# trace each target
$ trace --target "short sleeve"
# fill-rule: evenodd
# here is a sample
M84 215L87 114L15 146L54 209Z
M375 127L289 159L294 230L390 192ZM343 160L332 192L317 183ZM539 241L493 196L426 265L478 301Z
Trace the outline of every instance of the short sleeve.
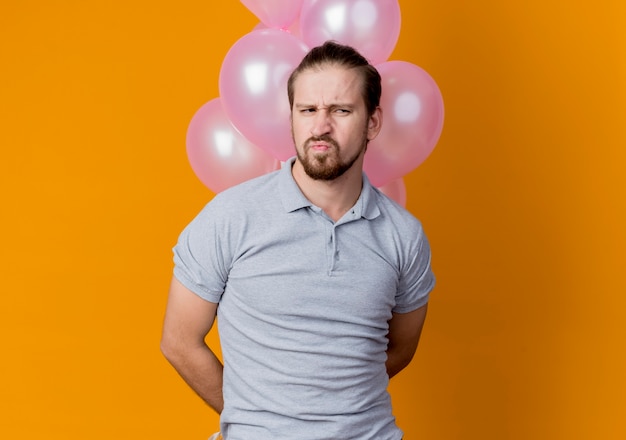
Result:
M428 240L419 222L410 246L407 247L404 257L405 264L401 269L400 281L396 298L396 304L392 312L401 313L407 313L416 309L424 305L428 302L430 293L434 287L435 283L435 278L431 266L431 252Z
M216 303L220 301L228 275L229 264L226 263L229 251L225 247L220 227L219 217L210 202L187 227L181 233L173 250L174 258L174 276L186 287L207 301Z

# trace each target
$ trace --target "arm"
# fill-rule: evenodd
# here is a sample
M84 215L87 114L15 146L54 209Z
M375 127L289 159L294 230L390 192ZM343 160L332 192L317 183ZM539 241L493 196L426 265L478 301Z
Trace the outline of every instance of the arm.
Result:
M394 312L389 322L389 326L387 356L386 366L388 374L390 378L397 374L410 363L417 348L419 340L425 319L428 305L427 304L411 312L402 314Z
M223 372L223 367L221 363L205 342L205 338L213 325L217 309L217 304L209 302L201 298L182 285L179 281L173 278L171 283L161 342L161 351L167 359L192 389L212 408L219 414L223 408L222 382Z

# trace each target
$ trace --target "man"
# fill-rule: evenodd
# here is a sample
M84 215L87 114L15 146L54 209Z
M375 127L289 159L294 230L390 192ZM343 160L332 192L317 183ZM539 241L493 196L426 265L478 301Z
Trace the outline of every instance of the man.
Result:
M281 170L252 180L218 194L182 233L174 250L175 267L164 324L162 351L182 377L221 417L221 429L225 440L339 440L400 440L403 432L396 426L387 389L388 380L409 364L417 347L434 278L430 266L430 249L419 222L413 216L370 185L362 170L366 144L380 132L382 121L380 76L374 67L352 48L329 42L311 50L289 79L288 89L293 137L297 156L284 164ZM217 316L224 366L203 341Z

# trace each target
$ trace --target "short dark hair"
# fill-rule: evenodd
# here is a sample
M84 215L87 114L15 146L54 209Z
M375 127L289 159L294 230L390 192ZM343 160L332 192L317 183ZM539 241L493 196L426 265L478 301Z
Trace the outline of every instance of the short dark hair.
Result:
M363 87L362 94L369 117L373 114L380 103L381 91L381 78L376 68L369 63L357 50L349 46L340 44L334 41L326 41L323 45L315 47L310 50L290 76L288 80L287 87L288 96L291 110L293 109L294 93L294 83L300 73L307 70L314 69L318 69L325 65L333 65L340 66L350 69L355 68L361 74L363 81Z

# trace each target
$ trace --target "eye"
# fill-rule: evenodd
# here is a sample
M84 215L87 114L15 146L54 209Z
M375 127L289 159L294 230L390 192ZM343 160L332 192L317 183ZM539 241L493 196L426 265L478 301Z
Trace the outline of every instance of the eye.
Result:
M348 109L344 108L337 108L336 110L335 108L335 113L342 114L342 115L351 113L352 112Z
M304 108L299 111L303 114L310 114L315 112L315 108Z

